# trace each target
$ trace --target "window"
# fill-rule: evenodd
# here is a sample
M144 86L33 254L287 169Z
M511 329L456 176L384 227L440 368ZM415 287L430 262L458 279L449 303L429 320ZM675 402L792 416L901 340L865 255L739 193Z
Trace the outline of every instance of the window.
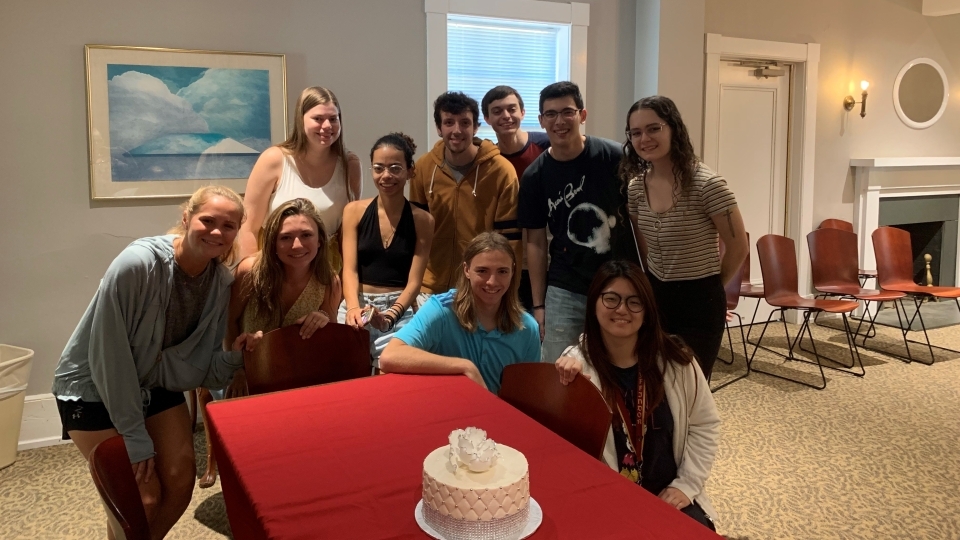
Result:
M537 117L537 102L540 90L547 85L557 81L568 80L570 76L570 25L455 15L447 15L447 89L461 91L480 102L485 93L494 86L505 84L515 88L524 99L524 104L528 112L521 126L526 130L540 129ZM478 137L496 140L492 127L482 121Z
M589 23L589 5L582 3L565 3L530 0L493 1L489 0L424 0L427 25L427 133L430 145L438 140L433 115L433 100L447 89L462 91L480 102L484 94L492 87L503 84L514 87L524 99L527 115L523 124L524 129L540 130L537 118L539 92L545 85L562 80L571 80L580 86L582 94L586 97L586 63L587 27ZM479 136L496 140L492 129L481 120Z

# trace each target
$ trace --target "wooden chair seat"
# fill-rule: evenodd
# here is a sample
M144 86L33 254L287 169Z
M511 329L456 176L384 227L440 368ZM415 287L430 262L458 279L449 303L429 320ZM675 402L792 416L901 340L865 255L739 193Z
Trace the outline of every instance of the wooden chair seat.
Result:
M553 363L521 363L508 366L503 370L499 397L536 421L584 451L598 459L602 457L608 431L611 427L612 412L598 388L583 377L578 376L569 385L564 386Z

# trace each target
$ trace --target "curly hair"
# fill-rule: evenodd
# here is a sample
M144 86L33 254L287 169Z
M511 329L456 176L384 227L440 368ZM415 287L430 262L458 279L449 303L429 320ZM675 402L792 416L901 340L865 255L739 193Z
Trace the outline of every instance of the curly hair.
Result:
M445 112L456 115L469 111L473 116L474 127L480 126L479 115L479 106L476 100L461 92L455 92L449 91L440 95L434 102L434 118L437 128L441 128L441 112Z
M699 161L694 151L687 129L675 104L670 98L663 96L650 96L637 101L630 108L627 114L625 132L629 132L629 125L630 117L640 109L652 110L670 129L671 134L670 147L670 156L673 167L672 172L680 187L681 192L687 190L692 183ZM636 152L628 136L623 144L623 154L618 169L618 173L623 183L627 183L632 179L649 170L652 164L642 159Z
M392 147L403 152L406 166L409 170L414 167L414 156L417 147L413 139L409 136L401 132L392 132L379 138L372 147L370 153L370 158L372 162L374 152L379 148L386 146Z

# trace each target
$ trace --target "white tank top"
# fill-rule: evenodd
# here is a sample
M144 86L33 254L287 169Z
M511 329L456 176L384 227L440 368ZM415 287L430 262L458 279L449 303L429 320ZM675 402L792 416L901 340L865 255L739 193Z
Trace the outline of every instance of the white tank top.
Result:
M277 187L270 199L269 208L270 213L285 202L298 198L304 198L310 200L318 211L324 224L328 236L332 237L340 227L344 208L348 202L348 197L346 177L341 160L337 159L335 170L330 180L321 188L313 188L307 185L302 181L292 156L285 154L282 170Z

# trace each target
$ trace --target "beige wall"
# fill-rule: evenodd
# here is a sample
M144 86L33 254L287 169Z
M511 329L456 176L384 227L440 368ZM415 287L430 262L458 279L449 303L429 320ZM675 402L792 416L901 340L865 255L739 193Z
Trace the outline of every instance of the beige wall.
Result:
M960 156L960 15L927 18L921 14L921 0L807 0L801 3L764 0L706 0L706 32L735 37L801 43L815 42L821 44L817 119L814 206L814 227L825 218L853 219L854 187L849 162L850 158L928 156ZM927 130L913 130L900 121L893 107L893 87L896 76L904 64L917 57L929 57L941 64L947 74L951 89L948 107L940 121ZM859 99L859 83L863 78L870 82L866 119L859 118L858 109L848 115L842 108L843 97L851 93Z
M345 142L366 161L370 145L380 134L399 129L415 135L424 133L426 93L425 22L422 0L202 1L169 0L161 3L98 0L85 2L48 2L4 1L0 18L0 73L4 73L0 102L0 168L3 176L0 217L0 342L33 348L36 353L28 394L49 393L54 367L65 344L91 298L107 265L126 244L138 237L163 233L177 218L176 201L94 203L89 200L83 49L84 43L286 53L290 109L304 86L320 84L336 91L343 107ZM588 44L588 129L591 134L620 138L622 116L633 99L633 0L592 0ZM366 171L364 193L374 191Z

